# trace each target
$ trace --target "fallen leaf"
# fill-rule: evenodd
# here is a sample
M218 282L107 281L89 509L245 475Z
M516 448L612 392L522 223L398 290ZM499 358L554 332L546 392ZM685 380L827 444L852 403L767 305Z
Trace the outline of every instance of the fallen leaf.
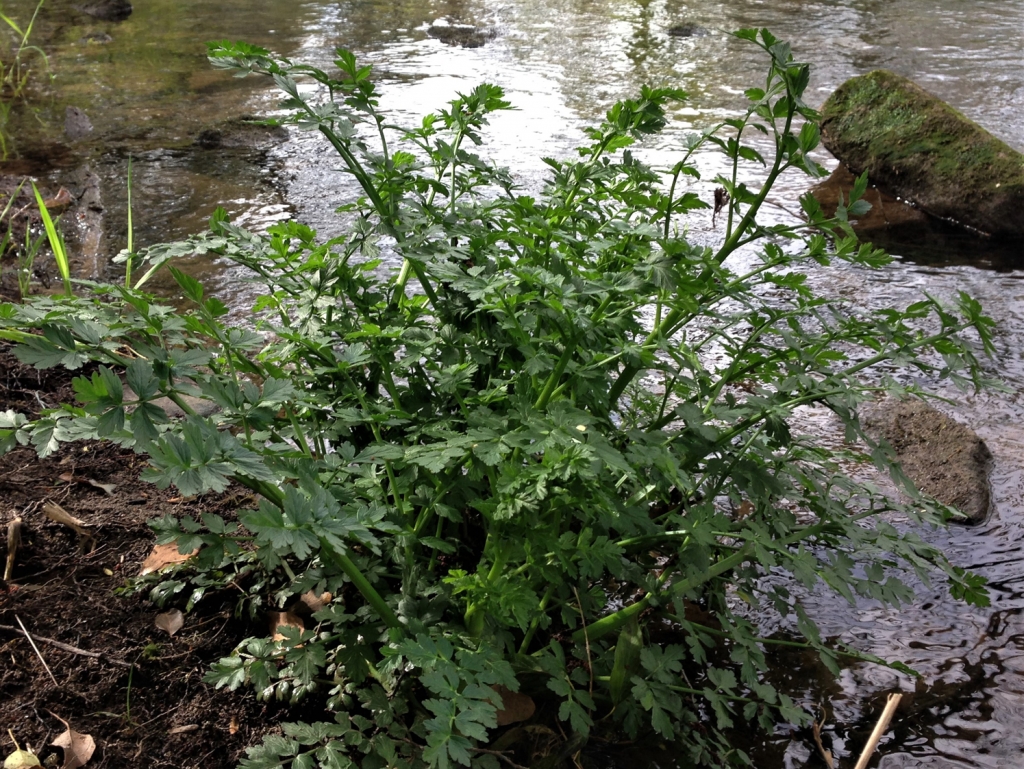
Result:
M155 620L155 626L159 629L163 630L171 636L175 635L184 625L184 615L178 608L173 610L156 615Z
M59 505L51 502L48 502L43 505L43 512L47 517L56 522L67 526L83 537L92 537L91 533L86 528L89 524L71 515Z
M527 720L534 715L536 708L534 701L527 695L512 691L501 685L495 685L490 687L501 696L503 706L497 710L497 726L504 726L514 723Z
M233 735L237 733L240 727L237 715L232 715L229 725L229 734Z
M198 724L188 724L172 728L168 731L168 735L173 735L191 732L196 731L200 728Z
M318 595L311 590L299 596L299 606L294 608L311 614L322 610L328 604L332 601L333 597L328 591Z
M114 492L116 488L116 484L107 484L101 483L92 479L86 479L86 483L94 487L102 490L109 496L114 496Z
M98 482L93 479L76 476L72 472L67 472L58 476L59 479L69 484L75 483L89 485L102 490L109 496L113 496L116 488L116 484L106 484Z
M297 628L301 631L305 629L304 625L301 618L291 612L268 612L268 617L270 624L271 640L276 641L286 640L284 634L280 632L280 628L285 627L293 627Z
M6 757L3 765L3 769L25 769L29 767L41 766L37 757L28 750L22 750L20 746L15 738L12 730L8 728L7 732L11 740L15 747L15 752Z
M34 754L26 750L17 749L4 760L3 769L28 769L32 767L41 767L42 765Z
M64 761L62 769L76 769L83 766L91 759L96 747L94 740L90 735L79 733L69 728L50 744L56 747L62 748L64 752Z
M95 536L87 528L89 524L71 515L59 505L48 501L43 506L43 512L50 520L67 526L76 532L79 537L79 548L82 553L90 552L95 549L96 543Z
M175 542L161 545L155 545L152 551L143 563L139 575L143 576L161 569L167 566L184 562L194 555L198 550L185 554L179 553Z

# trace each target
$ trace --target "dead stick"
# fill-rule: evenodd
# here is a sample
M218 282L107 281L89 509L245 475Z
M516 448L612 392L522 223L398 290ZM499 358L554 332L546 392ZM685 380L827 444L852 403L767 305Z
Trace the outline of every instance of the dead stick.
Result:
M902 694L889 694L885 707L877 723L868 740L856 765L855 769L866 769L867 765L881 738L886 731L896 708L901 700Z
M36 640L49 644L55 647L68 652L79 655L94 658L103 658L113 664L127 668L131 667L131 664L117 659L107 657L100 653L87 651L53 639L39 636L35 636ZM6 625L0 624L0 630L4 630L21 633L22 631L15 627Z
M35 643L32 637L27 630L18 616L14 615L23 633L29 642L55 686L59 688L59 685L49 667Z
M4 582L10 582L18 550L21 543L21 536L23 523L21 518L15 518L8 524L7 539L7 556L3 579Z

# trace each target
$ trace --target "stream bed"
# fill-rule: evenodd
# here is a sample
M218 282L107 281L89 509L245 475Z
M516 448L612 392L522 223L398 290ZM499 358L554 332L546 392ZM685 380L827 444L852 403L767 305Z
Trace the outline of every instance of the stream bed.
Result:
M46 158L86 157L102 183L108 257L125 245L128 158L132 157L135 239L144 245L200 231L216 206L223 205L236 220L256 229L292 215L330 235L340 226L333 212L352 193L327 147L311 134L293 134L284 142L236 147L201 141L203 132L228 120L273 109L275 97L253 78L238 80L207 66L204 41L229 38L254 42L296 59L325 65L336 45L350 48L376 71L384 106L399 123L413 121L482 81L498 83L518 109L495 117L482 153L511 168L524 187L538 186L545 172L544 156L567 156L608 107L645 84L682 86L691 98L676 110L674 126L645 151L652 162L664 162L677 151L684 133L705 128L743 109L743 89L760 84L764 65L754 48L725 34L741 27L767 27L813 67L808 99L816 107L846 78L883 66L911 78L1020 150L1024 142L1024 0L843 0L839 2L691 0L353 0L342 2L253 3L246 0L136 0L133 14L121 22L97 20L55 0L43 6L35 32L48 50L52 81L31 107L9 117L14 140L0 170L48 174ZM947 391L946 411L973 427L993 451L993 515L981 526L926 534L948 552L953 562L988 577L993 606L979 611L953 601L942 590L924 588L914 603L894 611L863 602L852 608L834 597L812 596L808 599L825 632L872 653L902 661L924 674L918 682L874 666L853 665L834 683L807 657L784 660L793 696L826 704L835 751L844 769L870 729L889 690L911 692L874 764L885 769L1024 766L1024 490L1024 243L993 247L970 237L940 235L885 243L898 260L878 272L839 266L812 274L817 289L867 309L913 303L923 291L942 297L966 290L998 321L997 353L987 366L1007 389L978 395ZM751 750L758 768L820 766L808 742L782 733ZM229 295L246 289L220 265L196 259L189 267L214 291ZM774 214L783 221L812 182L787 175L771 196ZM72 143L62 131L68 106L84 109L94 129ZM696 212L689 224L694 239L714 241L710 212ZM706 180L726 168L716 155L699 159ZM28 18L35 3L17 0L4 6L14 18ZM462 38L445 33L444 25L470 25L480 34ZM707 200L714 185L708 182L696 188Z

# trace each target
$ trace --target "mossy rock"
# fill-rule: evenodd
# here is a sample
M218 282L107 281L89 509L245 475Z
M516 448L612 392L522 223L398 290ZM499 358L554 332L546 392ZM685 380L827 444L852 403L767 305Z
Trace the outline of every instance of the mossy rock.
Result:
M826 147L856 174L867 171L872 182L911 202L929 214L964 225L983 234L999 237L1019 237L1024 235L1024 156L912 81L883 69L847 80L821 107L822 138Z

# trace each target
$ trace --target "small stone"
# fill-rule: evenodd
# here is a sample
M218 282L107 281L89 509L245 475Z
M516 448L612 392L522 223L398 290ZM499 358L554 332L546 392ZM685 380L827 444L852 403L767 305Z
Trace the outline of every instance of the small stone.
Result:
M72 141L75 141L83 138L93 131L93 126L89 118L83 110L74 106L68 106L65 111L65 118L64 131L67 138Z
M920 400L905 400L889 399L867 410L861 419L866 431L876 439L883 438L891 445L905 473L921 491L962 512L968 518L955 522L976 523L984 521L990 509L990 488L988 478L992 455L983 440L967 426L956 421Z

